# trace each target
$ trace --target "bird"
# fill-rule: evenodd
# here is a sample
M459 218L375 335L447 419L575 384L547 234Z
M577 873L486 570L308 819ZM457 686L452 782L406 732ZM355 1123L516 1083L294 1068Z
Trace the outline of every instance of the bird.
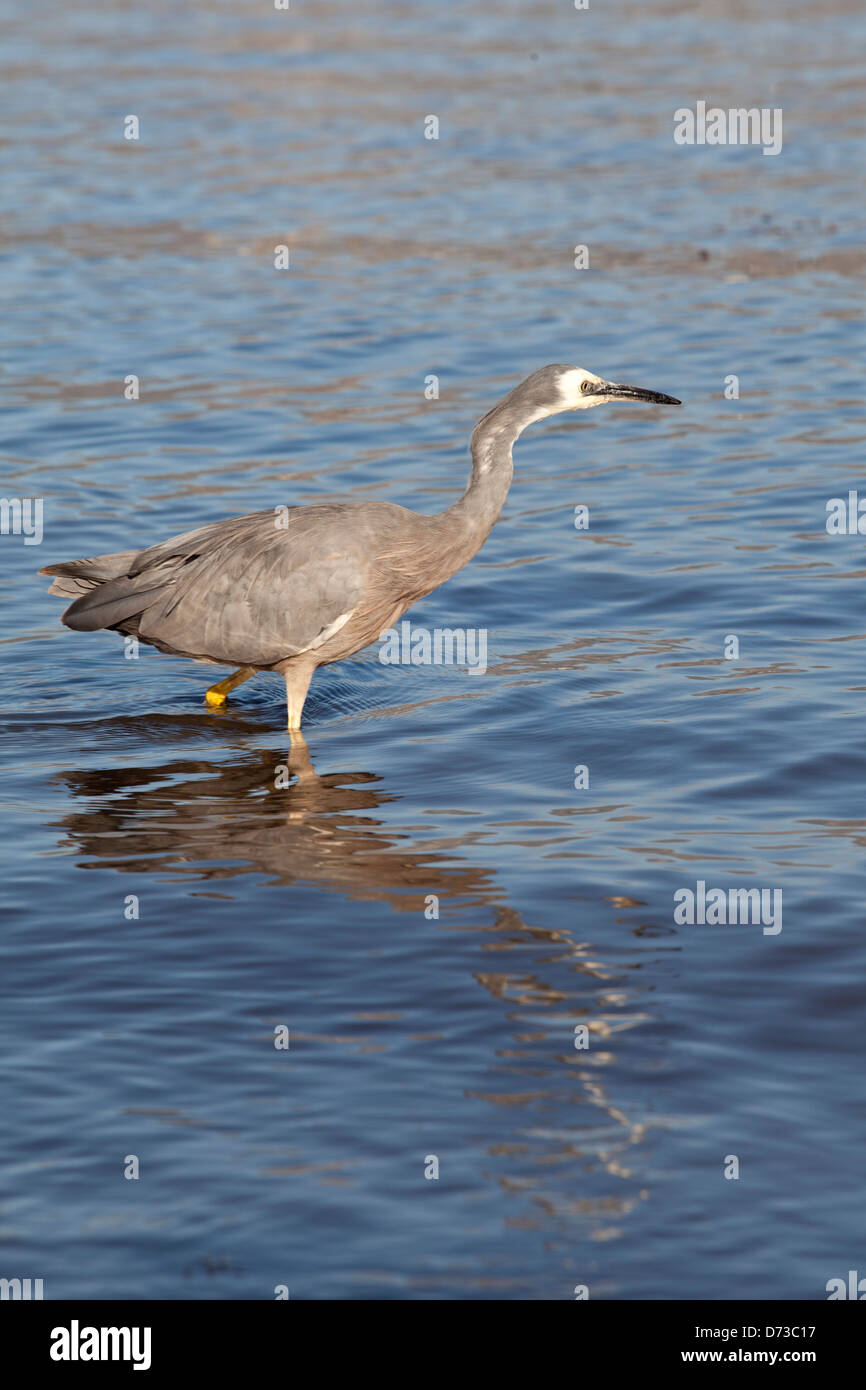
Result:
M311 680L316 668L348 658L384 635L411 606L461 569L480 550L502 509L513 477L512 447L525 428L550 416L611 403L639 401L659 405L682 405L672 396L607 380L581 368L554 363L531 373L478 421L471 436L471 473L462 497L443 512L427 516L382 500L313 503L299 506L281 506L210 523L149 547L45 566L39 572L54 578L49 593L73 599L61 621L75 631L111 630L133 636L165 653L237 669L204 693L210 708L222 707L230 693L260 670L275 671L285 679L288 730L298 731Z

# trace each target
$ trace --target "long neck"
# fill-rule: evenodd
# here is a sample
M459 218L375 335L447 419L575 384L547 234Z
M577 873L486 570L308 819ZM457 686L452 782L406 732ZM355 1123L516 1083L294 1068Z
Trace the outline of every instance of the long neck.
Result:
M466 490L462 498L443 514L451 528L455 526L461 541L462 563L480 548L493 526L503 507L513 476L512 446L525 428L548 413L532 403L520 402L517 389L491 410L476 426L471 439L472 469Z

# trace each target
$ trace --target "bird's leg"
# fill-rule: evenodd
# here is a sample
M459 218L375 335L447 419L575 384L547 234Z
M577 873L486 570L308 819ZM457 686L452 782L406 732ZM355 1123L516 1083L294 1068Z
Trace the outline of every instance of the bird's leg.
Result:
M309 686L315 666L311 665L303 665L287 666L283 671L286 687L288 718L288 731L299 731L301 727L301 717Z
M319 779L313 766L309 749L303 734L298 730L289 729L290 747L287 760L287 764L290 771L295 777L298 784L311 782L318 783Z
M255 674L255 667L243 666L231 676L209 688L205 694L206 703L212 707L219 707L225 704L228 694L237 687Z

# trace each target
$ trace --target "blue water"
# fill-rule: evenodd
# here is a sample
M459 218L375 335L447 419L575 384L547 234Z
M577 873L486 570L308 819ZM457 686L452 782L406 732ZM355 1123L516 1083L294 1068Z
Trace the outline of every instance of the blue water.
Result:
M744 10L643 0L577 12L561 4L317 3L272 13L264 2L58 6L44 22L2 0L6 213L0 234L2 495L45 499L42 544L0 535L4 658L0 979L0 1276L43 1278L45 1298L272 1299L465 1299L619 1299L824 1298L827 1279L866 1268L863 865L864 537L826 534L825 502L866 486L863 465L863 166L866 21L842 1L769 0ZM486 629L489 670L382 665L375 648L316 675L288 789L273 785L289 755L282 681L259 675L217 713L201 702L214 671L146 648L129 661L116 634L66 631L39 565L153 542L223 516L328 498L382 498L428 512L448 507L464 486L471 426L506 390L546 362L570 363L682 397L683 410L608 407L534 426L517 446L515 480L501 519L475 561L411 610L413 625ZM784 108L784 149L678 147L672 112L699 101ZM781 890L783 928L676 923L674 893L697 886ZM141 140L123 140L127 114L139 115ZM275 245L290 247L290 270L274 270ZM126 375L140 377L140 400L123 399ZM590 269L574 269L574 245L589 246ZM427 115L440 117L439 141L423 139Z

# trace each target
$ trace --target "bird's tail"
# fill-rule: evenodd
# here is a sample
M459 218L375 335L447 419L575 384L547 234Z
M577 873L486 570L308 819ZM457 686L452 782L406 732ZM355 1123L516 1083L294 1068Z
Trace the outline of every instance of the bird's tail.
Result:
M46 566L38 572L55 578L48 593L76 600L107 581L126 576L138 551L129 551L120 553L87 558Z

